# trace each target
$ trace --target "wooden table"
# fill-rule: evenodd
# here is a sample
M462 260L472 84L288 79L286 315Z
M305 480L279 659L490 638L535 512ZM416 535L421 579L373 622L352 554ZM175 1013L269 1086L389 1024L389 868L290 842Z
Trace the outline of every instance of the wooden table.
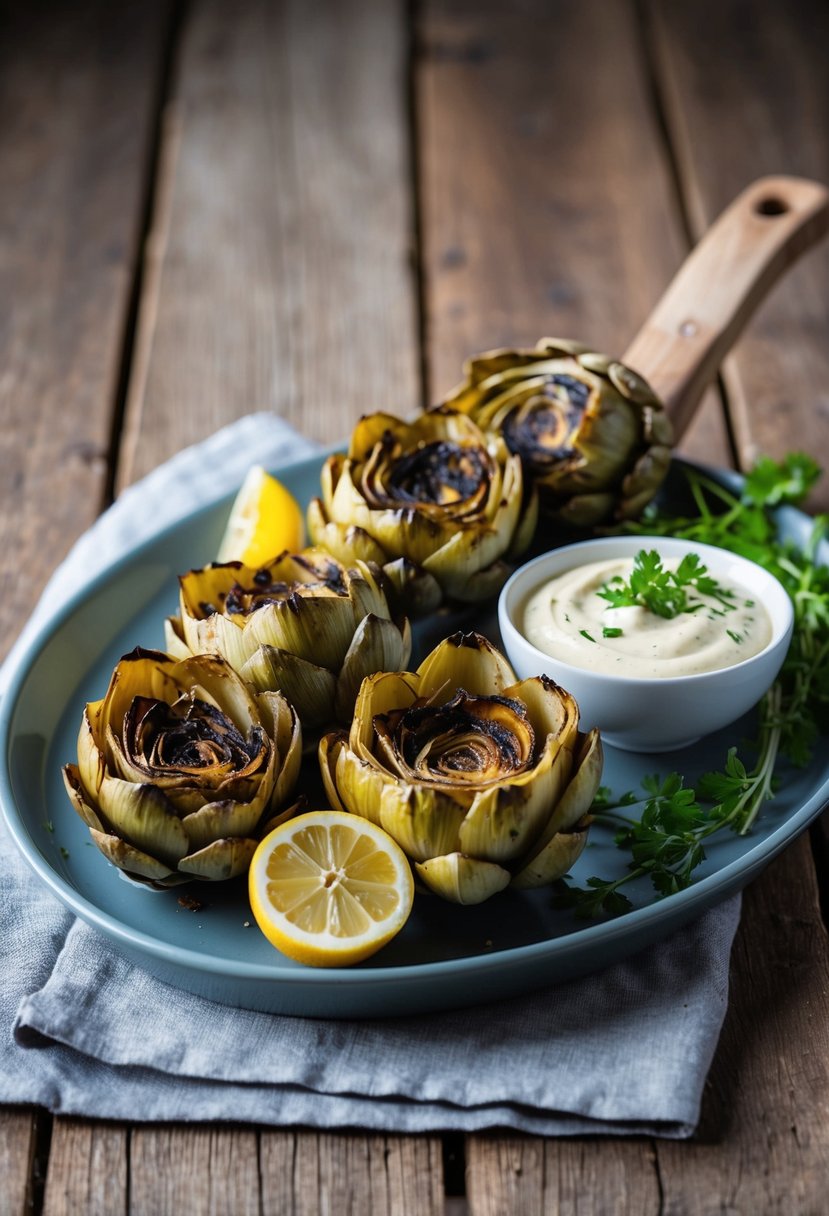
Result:
M10 643L51 570L113 494L177 450L253 409L273 409L319 440L339 438L370 408L410 413L452 386L468 353L551 334L580 337L621 352L696 237L743 184L766 172L797 172L829 182L828 6L775 0L526 0L510 5L494 0L294 0L24 3L4 7L0 141L0 547L3 641ZM731 1000L697 1135L686 1144L637 1138L407 1137L227 1127L106 1124L18 1109L0 1111L0 1207L3 1213L408 1213L825 1213L829 1155L829 952L820 895L829 876L824 825L796 842L748 891L733 959ZM795 446L829 457L829 251L811 255L773 295L707 399L681 450L706 461L745 466L760 450L778 455ZM825 484L813 506L829 507Z

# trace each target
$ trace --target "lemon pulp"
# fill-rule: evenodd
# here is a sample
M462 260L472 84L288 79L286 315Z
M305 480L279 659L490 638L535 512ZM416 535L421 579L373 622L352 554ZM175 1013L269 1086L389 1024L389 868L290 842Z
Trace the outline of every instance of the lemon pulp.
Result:
M302 962L320 966L345 966L372 955L402 928L411 910L414 887L409 863L397 844L380 828L359 817L344 812L322 811L305 814L278 827L258 846L251 865L249 887L252 910L262 932L283 953Z
M304 537L303 517L299 504L287 488L261 466L253 466L249 471L234 501L217 556L218 562L240 561L249 566L263 566L286 550L295 552L302 548Z

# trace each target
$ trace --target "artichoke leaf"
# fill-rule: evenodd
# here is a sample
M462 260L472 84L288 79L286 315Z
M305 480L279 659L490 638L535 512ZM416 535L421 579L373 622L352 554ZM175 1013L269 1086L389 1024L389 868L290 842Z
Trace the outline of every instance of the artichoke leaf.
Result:
M579 718L578 706L572 695L558 685L549 676L543 675L517 682L512 686L504 689L503 696L520 700L525 706L534 730L540 740L552 734L560 746L573 749L577 742Z
M270 691L257 694L256 701L269 735L274 741L273 758L273 769L269 768L267 779L269 783L275 773L269 805L278 807L285 801L298 781L302 760L302 734L300 718L292 705L279 693Z
M671 448L660 445L654 445L640 456L630 473L622 482L622 496L618 511L619 519L636 518L653 497L655 490L664 480L671 462Z
M181 610L182 629L185 641L192 655L212 654L224 656L234 669L240 669L259 644L244 626L244 616L229 617L218 611L205 617L195 616L187 608L182 597Z
M311 597L294 595L286 600L265 604L249 617L247 631L257 645L269 645L303 657L312 656L315 663L335 672L341 664L350 644L354 627L354 609L347 595Z
M466 812L466 808L439 790L425 786L410 785L391 779L382 786L379 809L379 825L393 837L410 858L416 861L425 861L432 857L459 849L459 832ZM343 784L340 776L339 785L342 792Z
M482 635L475 632L466 633L459 631L442 640L417 668L418 686L421 696L438 705L446 703L454 696L459 687L472 696L503 695L506 688L516 683L516 675L506 658Z
M483 791L476 796L459 829L459 844L462 852L482 859L501 863L514 861L530 847L541 831L554 800L562 761L558 757L567 754L559 751L556 755L557 763L549 761L510 781Z
M599 786L603 767L603 753L601 740L598 730L594 729L580 739L579 749L574 760L575 770L566 788L557 803L539 843L541 845L557 832L567 831L589 811Z
M78 767L73 764L65 764L62 769L64 785L68 795L75 809L87 826L100 832L104 831L104 826L95 810L84 796L84 790Z
M343 811L347 810L339 794L336 781L337 764L340 752L347 748L347 734L343 731L337 731L326 734L320 741L318 751L318 757L321 775L328 803L334 810Z
M137 648L121 659L113 674L106 694L97 712L90 712L89 719L97 743L103 751L103 739L107 725L111 725L117 734L121 734L125 716L136 696L150 697L172 704L182 692L182 683L175 677L179 666L176 660L163 653ZM86 782L83 763L80 763L82 775Z
M347 459L344 453L334 453L324 463L320 472L320 490L326 514L330 516L332 507L334 493ZM314 543L318 543L310 526L310 513L306 521L309 525L309 533Z
M440 584L433 575L407 558L401 557L385 564L383 570L394 589L397 602L412 618L433 614L440 606L443 596Z
M104 702L89 703L85 708L78 737L78 767L82 784L93 798L97 798L106 773L106 761L103 749L105 744L105 730L96 732L93 728L93 722L100 722L100 708Z
M181 660L186 658L192 653L186 641L184 631L183 622L181 616L175 617L166 617L164 622L165 652L175 659Z
M176 665L178 670L185 679L194 696L212 703L219 711L230 719L243 736L247 736L252 727L261 725L253 692L230 665L217 655L202 654L193 656Z
M241 677L259 691L280 691L295 708L301 720L311 729L329 721L337 686L336 677L326 668L274 646L262 645L240 670Z
M524 553L531 543L537 529L539 513L539 495L534 485L522 505L512 543L506 555L507 562L512 563Z
M224 881L238 876L248 870L257 845L256 839L234 838L216 841L181 860L178 867L181 872L203 880L214 881Z
M462 604L472 604L496 597L515 567L505 561L494 561L489 567L478 570L465 576L450 567L445 575L441 575L445 596Z
M102 783L99 795L100 808L108 824L143 851L173 867L186 853L189 843L187 835L171 805L162 792L151 784L136 785L107 775Z
M377 445L385 445L392 441L405 442L410 428L409 424L394 415L380 411L361 417L352 431L348 454L349 460L361 460Z
M449 901L463 905L473 905L481 903L506 887L510 881L509 871L494 863L467 857L460 853L456 852L415 864L415 870L426 886L436 894Z
M210 803L180 820L189 838L188 852L199 850L218 839L236 837L252 837L269 801L266 796L269 791L265 787L255 799L245 804L229 800Z
M612 492L574 495L564 503L554 506L553 511L557 519L569 526L580 528L593 527L609 517L613 512L616 502L616 495Z
M376 715L411 706L418 697L418 677L410 672L379 672L365 678L362 683L355 703L354 714L349 733L349 744L352 750L363 758L370 756L374 730L373 721Z
M361 760L346 746L336 749L330 758L336 765L335 771L329 768L327 772L333 772L339 801L345 810L361 816L382 827L380 811L383 793L393 780L373 763Z
M371 614L385 618L389 617L389 607L386 595L381 583L381 567L383 559L380 564L374 563L369 564L361 561L353 561L346 575L354 610L354 621L355 625L365 617Z
M307 523L309 534L315 545L328 551L338 560L345 565L358 561L375 563L382 566L387 556L381 545L363 529L351 524L342 524L327 518L323 504L320 499L313 499L308 506Z
M104 856L120 870L137 881L149 881L151 885L162 887L178 885L187 880L153 857L129 844L111 833L90 829L90 834L95 844Z
M407 624L403 634L394 622L386 618L370 614L363 618L357 628L336 681L335 709L337 718L344 722L350 722L360 687L364 678L379 671L398 671L405 667L411 653L411 634Z
M511 885L520 889L531 889L549 885L565 875L572 867L584 849L588 836L589 816L572 829L556 833L512 878Z

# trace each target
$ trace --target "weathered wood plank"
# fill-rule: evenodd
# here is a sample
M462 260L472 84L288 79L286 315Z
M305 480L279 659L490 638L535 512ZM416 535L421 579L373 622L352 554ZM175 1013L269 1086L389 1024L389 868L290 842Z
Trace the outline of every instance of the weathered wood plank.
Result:
M661 1213L659 1187L653 1152L645 1142L623 1140L542 1140L513 1137L480 1137L470 1140L467 1168L469 1207L474 1216L533 1216L537 1213L548 1212L561 1216L587 1216L612 1213L616 1216L654 1216Z
M825 1029L829 1013L826 935L822 925L814 867L807 842L803 839L749 891L734 957L734 981L728 1017L706 1095L703 1123L695 1143L684 1148L660 1144L658 1156L667 1212L699 1213L726 1210L821 1211L829 1142L826 1117L829 1052ZM732 192L765 172L790 172L829 180L829 158L821 121L829 103L823 48L829 36L829 15L824 6L801 3L789 6L706 1L702 4L652 5L651 18L657 73L692 223L700 230ZM829 249L810 254L778 287L742 339L724 373L741 461L748 465L761 450L779 456L796 446L820 456L825 452L829 406L829 356L823 339L829 319ZM827 506L829 490L824 484L815 497L815 506Z
M305 1132L297 1133L262 1133L260 1143L260 1165L262 1181L262 1216L313 1216L322 1211L344 1216L433 1216L443 1210L443 1180L440 1141L432 1138L335 1134Z
M0 577L4 591L0 613L0 654L6 651L51 570L103 504L123 342L142 220L143 197L168 20L167 0L153 0L139 10L88 0L68 6L58 3L4 5L0 60L0 293ZM119 1211L117 1204L95 1207L96 1182L89 1177L111 1144L106 1138L96 1150L74 1144L81 1154L64 1151L68 1126L56 1128L45 1212ZM30 1211L35 1125L33 1116L4 1111L0 1117L0 1173L3 1211Z
M118 479L124 485L180 448L253 409L271 408L319 439L330 441L349 430L361 412L382 407L408 413L420 406L415 285L410 263L413 228L405 97L405 6L376 0L274 5L258 0L228 6L206 0L191 5L183 34L175 92L166 115L161 175L146 266ZM263 1135L259 1168L252 1132L192 1128L178 1131L172 1146L167 1128L134 1132L131 1160L131 1206L138 1212L174 1211L180 1199L204 1212L277 1211L423 1212L403 1193L422 1165L420 1141L374 1142L365 1138ZM330 1208L319 1208L319 1188L332 1197Z
M829 8L819 0L780 5L771 0L704 0L700 3L650 4L657 75L691 221L698 233L746 183L767 173L793 173L829 182L829 143L826 138L826 116L829 111L829 78L826 71L826 49L829 44ZM829 306L829 244L805 257L776 288L740 342L723 370L742 461L750 463L759 452L778 456L795 447L817 454L826 453L829 434L829 349L825 340ZM813 501L824 511L829 503L829 485L825 481Z
M425 5L419 33L420 57L417 80L425 314L430 401L437 399L459 380L462 361L468 355L494 346L532 343L545 334L578 337L612 353L621 354L661 294L685 254L685 245L643 70L635 11L626 0L522 4L520 16L495 0L434 0ZM686 454L723 460L728 451L718 400L710 396L681 447Z
M407 413L420 405L415 286L411 267L412 223L405 103L405 4L374 0L274 5L262 0L226 5L217 0L193 3L182 46L177 88L167 116L166 173L149 259L120 470L121 484L234 418L256 409L273 409L316 438L329 441L349 431L359 414L379 407Z
M160 1213L184 1212L199 1216L260 1216L260 1186L256 1132L248 1130L187 1126L136 1129L131 1134L129 1208L130 1216L156 1216Z
M492 0L433 0L424 7L420 28L417 85L426 350L432 401L458 380L463 357L492 346L532 343L544 334L579 337L616 353L624 350L684 257L682 230L642 68L635 11L628 3L523 3L520 16ZM657 1211L659 1199L651 1146L644 1140L612 1146L590 1142L470 1137L467 1142L467 1193L473 1214L576 1210L588 1191L598 1197L594 1211L615 1211L618 1195L629 1198L631 1212ZM711 461L729 458L719 403L711 397L686 438L685 451Z
M815 1213L825 1210L829 1151L829 1043L827 934L820 915L808 837L803 837L746 891L742 922L735 943L728 1014L704 1098L702 1122L694 1141L684 1144L659 1141L657 1149L665 1216L707 1216L722 1212Z
M167 21L165 0L155 0L139 8L88 0L75 4L5 5L0 54L0 297L4 301L0 318L0 563L4 592L0 609L0 654L4 653L51 570L100 508L103 501L123 340L142 218L142 201Z
M3 1210L9 1216L26 1216L32 1210L33 1168L36 1134L35 1114L11 1109L0 1109L0 1182Z
M127 1155L128 1133L124 1127L95 1123L85 1120L59 1118L55 1120L52 1134L42 1216L120 1216L127 1213Z

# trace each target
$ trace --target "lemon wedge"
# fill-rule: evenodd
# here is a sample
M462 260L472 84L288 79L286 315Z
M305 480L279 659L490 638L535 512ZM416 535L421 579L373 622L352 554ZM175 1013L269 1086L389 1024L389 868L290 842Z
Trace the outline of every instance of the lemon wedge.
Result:
M249 871L249 897L255 919L268 940L288 957L312 966L348 966L371 956L403 928L411 910L415 890L410 865L400 847L381 828L356 815L338 811L312 811L287 821L266 836L256 848Z
M262 566L286 550L296 552L302 548L304 535L302 511L297 501L284 485L260 466L253 466L249 471L234 501L217 556L219 562L240 561L249 566Z

